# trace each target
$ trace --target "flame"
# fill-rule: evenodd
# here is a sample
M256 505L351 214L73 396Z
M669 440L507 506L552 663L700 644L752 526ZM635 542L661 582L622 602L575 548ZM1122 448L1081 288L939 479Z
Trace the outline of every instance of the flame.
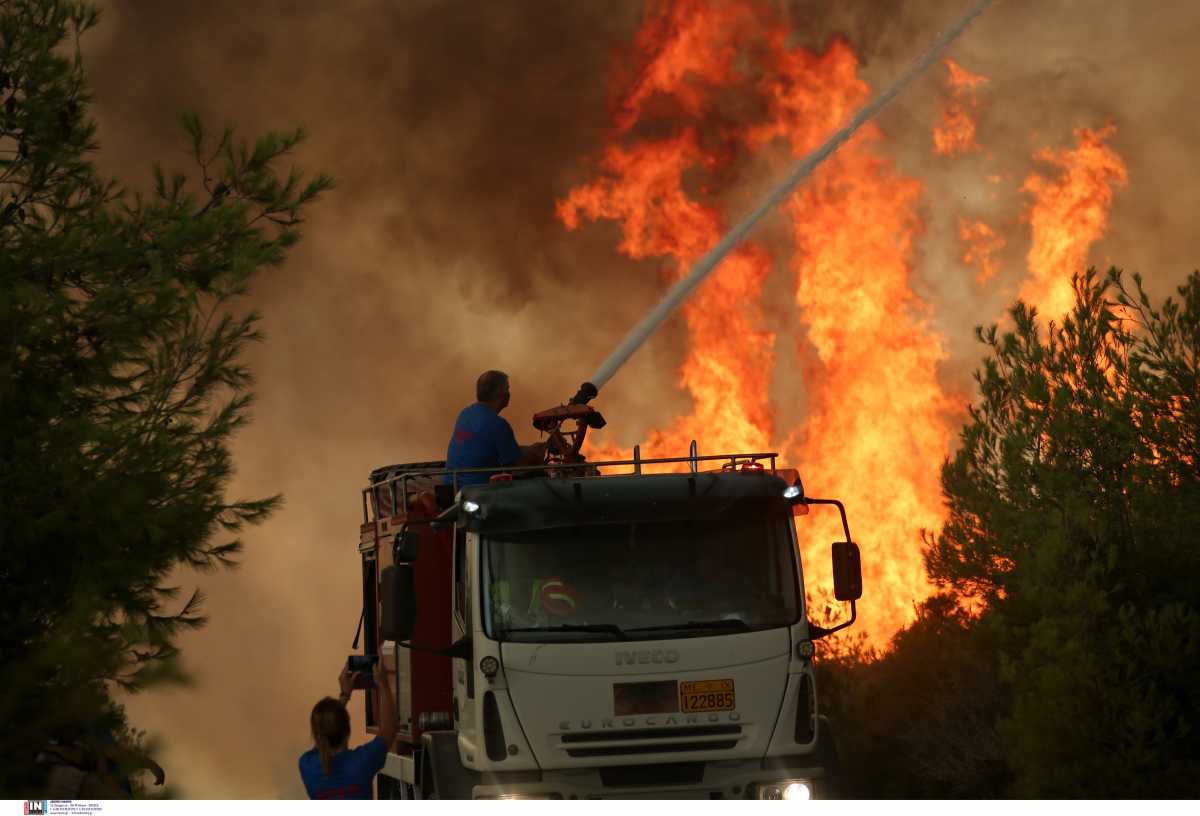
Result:
M950 156L979 151L980 147L976 140L976 124L975 117L981 105L978 94L980 87L988 81L984 76L970 73L951 59L945 59L945 64L948 70L949 95L943 102L941 108L941 122L933 129L934 150L936 154Z
M774 333L755 328L763 321L757 304L771 263L768 254L751 244L737 250L682 308L688 332L690 352L680 372L680 382L693 396L694 412L661 431L653 431L643 448L644 457L677 456L686 451L691 439L702 439L707 447L725 450L764 451L773 431L773 412L763 396L769 390L769 375L774 366ZM622 221L621 251L633 258L665 256L671 260L670 277L685 275L689 264L719 239L724 226L714 209L701 204L683 190L683 173L693 166L713 163L701 152L692 130L683 130L677 137L638 143L629 148L611 146L599 162L604 177L594 183L574 188L558 206L558 215L570 229L577 228L582 217ZM588 450L592 458L629 458L631 452L593 444Z
M614 117L615 130L620 134L630 130L641 118L652 99L668 100L678 107L681 115L695 117L702 115L711 103L711 88L725 86L732 80L736 55L753 31L756 23L754 10L746 4L730 3L711 3L706 0L679 0L669 3L650 3L634 40L635 63L641 66L631 81L617 76L614 86L628 85L628 90L618 100Z
M1058 167L1062 172L1052 180L1033 171L1020 189L1034 197L1024 217L1032 228L1032 245L1028 255L1029 276L1020 290L1020 297L1048 317L1057 318L1066 313L1074 301L1071 275L1084 269L1090 246L1104 234L1115 188L1127 182L1127 167L1115 150L1104 142L1116 131L1111 123L1098 130L1080 129L1075 131L1078 147L1059 151L1044 149L1035 154L1035 159Z
M643 456L680 456L694 437L706 451L763 451L778 443L796 461L813 493L846 501L871 591L859 606L862 625L879 644L913 617L913 604L931 591L922 569L920 529L937 527L943 519L938 474L949 445L946 401L935 376L942 343L925 323L926 308L909 286L921 183L901 175L879 152L879 129L867 125L789 203L793 247L771 247L781 257L794 252L796 320L808 331L797 353L812 362L805 376L809 414L801 428L775 429L769 396L776 359L775 336L764 328L760 305L772 255L763 245L743 245L683 307L689 347L678 381L692 395L693 411L648 434ZM632 258L663 258L672 279L719 239L731 216L720 202L720 172L741 151L778 159L780 143L797 156L816 146L866 100L870 89L858 74L859 62L848 42L835 38L822 53L788 47L789 29L746 4L680 0L651 7L634 42L641 69L615 104L613 141L599 157L597 177L571 190L556 209L569 230L586 220L611 219L621 223L620 251ZM817 594L831 586L828 543L843 538L837 515L813 513L798 525L809 588ZM754 114L731 122L721 106L731 90L761 101ZM638 123L665 116L675 127L671 136L636 137ZM627 457L630 452L592 443L591 458Z
M900 173L885 153L881 130L869 123L814 174L783 208L792 239L783 246L745 242L681 309L689 343L677 382L692 396L692 411L647 434L643 456L682 456L693 438L708 452L783 450L813 494L843 499L862 551L867 592L860 606L860 626L879 647L914 616L914 605L932 591L922 568L920 531L937 529L944 521L939 474L967 395L946 395L936 374L947 353L929 322L929 306L912 291L914 244L923 227L918 211L924 185ZM662 259L664 278L674 281L720 237L736 213L727 193L746 187L735 171L754 163L777 164L812 150L866 100L870 89L859 75L859 61L848 42L835 37L821 53L789 46L790 30L751 1L665 0L650 5L634 41L634 74L614 80L613 127L590 180L574 188L556 206L568 230L599 218L620 222L620 251L635 259ZM1082 267L1088 247L1103 233L1114 188L1126 182L1125 164L1106 143L1113 127L1077 131L1078 148L1035 156L1063 171L1053 180L1033 172L1021 189L1034 197L1025 216L1034 234L1023 298L1047 312L1058 313L1071 301L1070 274ZM795 354L777 360L803 373L807 415L797 427L777 427L769 396L778 355L775 335L765 328L762 302L773 259L790 259L795 321L801 331ZM947 60L950 94L934 139L939 154L978 150L974 118L985 79ZM828 543L843 538L836 514L813 513L797 524L809 591L819 597L831 587ZM1005 238L984 222L959 218L964 262L978 267L978 284L992 278ZM631 451L590 440L590 458L628 458Z
M950 437L944 415L948 406L937 380L936 367L944 355L939 339L924 323L925 308L910 287L912 241L920 223L915 212L922 185L899 174L861 143L839 155L836 163L799 194L791 205L796 243L797 307L820 362L807 373L812 389L805 423L792 454L813 490L843 499L853 520L852 532L863 548L864 580L873 590L861 605L862 628L879 644L913 617L913 605L931 592L922 566L920 530L939 528L945 516L940 499L939 467L949 448ZM832 582L827 555L828 542L843 539L836 519L812 517L815 523L805 564L810 584L828 587Z
M914 617L914 605L932 592L921 559L921 531L936 529L944 520L939 478L940 464L949 450L948 402L937 380L937 365L945 356L940 339L926 324L927 307L911 289L913 239L922 226L916 212L923 185L896 172L890 161L874 153L880 132L871 127L841 150L789 203L794 232L797 315L819 360L807 372L810 394L807 417L788 450L813 491L843 499L852 520L852 532L863 548L864 582L873 588L860 605L860 627L879 645ZM809 587L832 586L827 543L844 538L837 517L811 515L809 530L800 529ZM792 142L796 154L808 150L802 138Z
M964 246L963 263L978 266L976 284L983 286L997 271L997 263L993 256L1005 246L1005 240L983 221L972 221L959 217L959 238Z

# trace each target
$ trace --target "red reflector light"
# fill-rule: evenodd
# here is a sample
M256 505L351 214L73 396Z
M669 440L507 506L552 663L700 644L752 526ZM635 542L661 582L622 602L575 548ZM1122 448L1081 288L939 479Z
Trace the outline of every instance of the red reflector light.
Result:
M756 462L750 462L742 465L741 471L763 471L764 467L762 463Z
M511 482L513 478L512 474L503 473L492 475L489 479L489 483L496 483Z

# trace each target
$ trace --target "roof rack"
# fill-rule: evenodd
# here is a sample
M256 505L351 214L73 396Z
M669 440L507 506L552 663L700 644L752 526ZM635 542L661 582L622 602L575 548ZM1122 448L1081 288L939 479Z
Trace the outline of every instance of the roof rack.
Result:
M597 469L594 478L605 478L597 470L602 467L632 467L632 473L612 474L608 475L643 475L643 466L688 463L691 473L697 473L700 462L722 462L722 470L735 469L740 466L769 461L769 470L776 470L778 452L728 453L699 456L696 441L692 440L689 447L689 456L679 457L641 458L639 445L634 447L632 459L578 462L510 467L494 467L448 469L440 462L417 463L413 469L395 473L387 479L376 482L374 478L383 468L372 471L372 484L362 490L363 524L370 520L368 497L373 494L378 517L379 507L390 507L392 516L409 512L409 483L444 476L451 476L451 484L456 494L458 489L458 477L463 474L476 473L517 473L543 471L563 473ZM406 464L388 467L405 468Z

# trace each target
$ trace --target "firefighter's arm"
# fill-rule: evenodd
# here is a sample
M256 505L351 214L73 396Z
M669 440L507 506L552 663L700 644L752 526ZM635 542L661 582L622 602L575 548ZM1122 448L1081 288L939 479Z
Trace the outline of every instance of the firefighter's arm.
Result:
M382 658L375 664L374 673L376 685L380 693L380 711L379 718L380 736L384 738L390 751L397 732L397 718L395 701Z

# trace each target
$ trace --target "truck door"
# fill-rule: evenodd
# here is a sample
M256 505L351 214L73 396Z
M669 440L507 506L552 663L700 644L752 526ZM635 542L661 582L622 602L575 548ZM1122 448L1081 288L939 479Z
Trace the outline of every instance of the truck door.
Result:
M456 528L454 541L453 636L455 640L472 634L471 560L469 556L467 531L463 528ZM469 753L474 753L473 747L476 742L474 666L465 659L455 658L453 662L454 689L453 716L461 738L472 747Z

